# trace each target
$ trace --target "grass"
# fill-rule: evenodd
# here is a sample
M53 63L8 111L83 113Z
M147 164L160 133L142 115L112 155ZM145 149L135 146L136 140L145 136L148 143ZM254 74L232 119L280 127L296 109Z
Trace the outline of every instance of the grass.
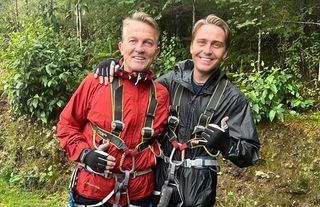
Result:
M25 191L21 189L14 187L8 185L7 183L0 179L0 207L60 207L65 206L67 199L67 192L65 192L55 193L47 196L43 195L41 195L41 192L28 192L26 189Z

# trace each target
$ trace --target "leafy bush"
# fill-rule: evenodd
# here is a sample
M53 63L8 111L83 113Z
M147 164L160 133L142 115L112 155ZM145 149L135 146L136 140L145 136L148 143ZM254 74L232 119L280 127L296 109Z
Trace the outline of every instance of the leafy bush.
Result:
M267 118L271 121L278 119L282 121L284 120L284 113L287 109L292 113L312 106L313 101L302 97L300 93L301 85L293 81L293 76L289 73L287 69L284 69L272 67L271 68L265 67L262 62L262 67L260 71L254 69L251 74L248 75L243 72L229 74L234 83L239 86L240 90L245 93L249 100L253 113L255 121L259 122L263 119ZM252 64L253 67L256 64Z
M87 71L81 71L81 56L79 51L68 51L68 48L79 48L74 46L78 44L76 39L66 38L60 34L54 33L52 29L44 26L39 22L27 24L21 31L12 33L8 48L2 58L8 68L7 76L4 82L4 88L5 92L9 97L12 110L18 115L27 114L44 123L55 119L62 108L66 103L77 86Z
M153 67L157 76L158 77L164 74L169 71L174 69L176 62L180 60L179 58L183 59L187 56L186 53L187 53L185 49L180 47L179 43L176 37L173 37L175 36L169 38L167 32L163 32L162 36L161 37L161 50L159 55L157 59L155 60L154 67Z

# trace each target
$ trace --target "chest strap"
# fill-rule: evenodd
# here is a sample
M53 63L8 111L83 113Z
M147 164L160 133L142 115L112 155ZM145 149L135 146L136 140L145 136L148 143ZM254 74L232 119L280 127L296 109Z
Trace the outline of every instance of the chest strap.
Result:
M115 78L113 82L111 87L112 93L112 102L113 120L111 124L112 129L111 133L119 137L121 136L121 133L125 127L125 125L123 121L123 96L124 86L120 85L120 81L119 78ZM145 116L145 122L143 127L141 131L142 142L144 142L151 138L154 134L153 124L155 115L155 113L157 106L156 95L156 91L154 83L154 81L150 80L150 92L148 105L147 112ZM135 106L138 107L140 106Z
M191 140L185 143L180 143L176 134L176 131L179 124L179 116L180 104L183 91L183 87L179 84L175 91L172 104L170 107L170 115L168 119L168 131L166 135L168 139L173 145L173 149L177 149L181 151L181 160L180 162L184 160L185 149L189 148L190 149L197 147L203 147L202 145L195 146L191 144ZM225 79L221 79L217 84L209 101L204 112L200 116L197 124L194 128L193 133L196 139L201 134L210 122L216 111L220 103L222 97L225 91L228 81ZM209 150L204 147L206 151L210 156L216 156ZM171 157L172 155L175 150L171 151Z
M213 93L203 113L202 112L199 118L198 123L194 128L193 134L199 134L199 132L203 132L205 127L210 123L212 118L216 111L220 103L220 101L225 91L228 82L226 79L222 79L217 85L215 88Z

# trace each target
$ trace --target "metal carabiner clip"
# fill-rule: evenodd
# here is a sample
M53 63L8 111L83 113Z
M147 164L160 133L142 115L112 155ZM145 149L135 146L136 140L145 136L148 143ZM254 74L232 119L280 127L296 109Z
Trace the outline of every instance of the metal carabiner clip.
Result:
M184 159L183 157L181 161L176 161L178 162L173 163L172 158L173 160L173 156L176 150L176 148L173 148L173 149L170 155L169 159L169 163L172 164L176 164L174 165L179 166L183 164L184 160ZM183 152L185 151L182 151L183 155L184 153Z
M120 169L120 171L124 173L127 172L131 173L134 172L135 168L135 156L131 156L132 162L132 168L129 170L125 170L122 168L126 155L127 155L126 152L124 152L121 157L119 169Z

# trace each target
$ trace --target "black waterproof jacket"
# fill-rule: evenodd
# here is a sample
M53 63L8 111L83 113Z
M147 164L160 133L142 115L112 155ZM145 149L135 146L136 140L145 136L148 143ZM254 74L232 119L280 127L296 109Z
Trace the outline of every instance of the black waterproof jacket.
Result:
M220 122L223 117L228 116L229 138L221 151L223 157L229 160L239 167L246 167L254 164L259 158L259 142L256 129L253 120L249 104L245 95L241 92L229 81L228 84L220 102L220 104L210 122L220 126ZM179 125L176 131L179 143L185 143L193 138L192 132L197 124L201 113L204 111L213 93L215 87L219 80L227 78L225 73L219 69L214 72L204 85L199 93L195 94L192 84L193 76L193 64L192 60L186 60L178 63L175 70L168 73L156 79L169 90L170 100L172 103L176 89L179 84L184 87L180 105ZM215 202L216 185L217 177L216 172L208 168L204 169L186 168L178 168L176 177L179 182L180 196L184 203L184 206L212 206ZM156 170L156 190L160 190L167 177L167 170L168 164L160 160ZM186 158L193 159L201 157L208 157L208 155L202 146L194 149L186 149ZM173 149L172 145L167 139L162 144L162 148L164 155L168 157ZM182 159L179 151L173 155L175 160ZM170 202L174 202L174 197ZM175 202L178 202L178 197Z

